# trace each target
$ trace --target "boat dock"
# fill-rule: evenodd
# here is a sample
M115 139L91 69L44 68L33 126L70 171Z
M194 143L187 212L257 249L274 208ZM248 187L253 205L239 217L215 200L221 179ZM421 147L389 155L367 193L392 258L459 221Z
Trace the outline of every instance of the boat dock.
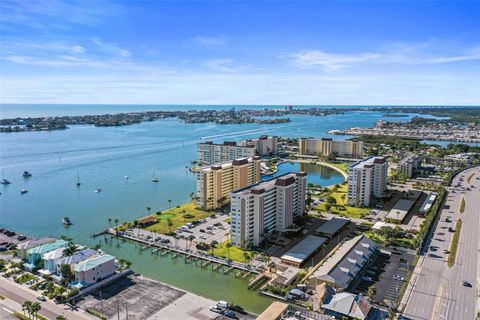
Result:
M150 241L134 237L121 233L116 233L113 229L109 229L99 234L107 233L111 235L137 242L142 244L140 250L143 251L149 248L152 248L152 254L160 253L161 257L171 252L172 253L171 258L174 259L181 255L185 255L185 262L188 263L195 262L195 266L199 262L198 266L202 268L208 269L207 266L212 265L212 271L220 272L220 267L222 267L223 274L228 274L231 270L236 269L244 272L241 277L242 279L246 278L250 275L260 273L256 269L249 267L237 262L229 262L224 259L196 252L183 250L178 247Z

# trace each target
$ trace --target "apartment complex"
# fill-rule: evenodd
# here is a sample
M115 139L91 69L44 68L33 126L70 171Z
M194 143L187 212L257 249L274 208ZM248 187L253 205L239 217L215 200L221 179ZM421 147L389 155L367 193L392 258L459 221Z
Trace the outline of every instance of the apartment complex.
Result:
M209 165L222 163L230 161L241 158L247 158L252 157L256 155L256 151L254 146L241 146L236 144L236 142L230 142L226 141L222 144L215 144L209 141L202 143L197 144L197 157L199 165Z
M398 173L404 175L408 178L412 178L415 171L416 170L420 167L421 161L421 157L417 155L413 154L404 158L399 162L398 167Z
M263 135L256 139L252 139L244 140L239 143L242 146L247 146L254 147L257 155L261 156L275 154L278 152L278 138L274 136L270 137L266 136L267 135Z
M262 242L265 236L275 231L284 231L292 225L295 218L303 215L305 208L305 195L307 174L304 172L287 173L276 178L261 182L243 189L237 190L231 193L231 240L234 245L241 246L257 246Z
M196 187L197 207L208 210L218 208L230 201L230 192L256 183L261 180L260 159L258 156L251 158L242 158L217 165L217 164L204 167L197 172L197 183Z
M322 156L326 157L331 156L346 158L361 158L362 156L363 142L359 141L337 140L333 140L330 138L299 138L299 154L301 155Z
M386 157L373 156L366 159L350 165L348 169L348 201L349 205L360 206L369 206L373 197L381 197L387 189L387 185L388 163Z

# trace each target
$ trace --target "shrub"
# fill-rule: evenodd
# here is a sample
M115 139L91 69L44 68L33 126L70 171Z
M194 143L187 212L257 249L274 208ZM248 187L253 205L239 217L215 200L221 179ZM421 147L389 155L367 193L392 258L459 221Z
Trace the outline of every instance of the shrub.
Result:
M195 215L190 213L187 213L183 215L183 218L187 219L191 219L195 218Z

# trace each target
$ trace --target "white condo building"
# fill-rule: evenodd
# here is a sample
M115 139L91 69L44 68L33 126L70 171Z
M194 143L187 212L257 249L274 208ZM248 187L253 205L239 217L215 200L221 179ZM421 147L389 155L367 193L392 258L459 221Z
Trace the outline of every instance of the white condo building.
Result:
M226 141L222 144L215 144L209 141L202 143L197 144L197 157L199 165L207 165L223 163L237 159L242 158L248 158L252 157L256 155L256 149L252 146L241 146L236 144L236 142L228 142Z
M350 165L348 169L348 204L355 206L369 206L373 197L382 197L387 188L388 163L386 157L373 156L366 159Z
M303 215L305 210L306 173L302 172L296 173L287 173L281 176L235 191L231 193L231 240L234 245L241 246L257 246L262 242L266 234L270 234L275 231L283 231L292 225L295 218Z

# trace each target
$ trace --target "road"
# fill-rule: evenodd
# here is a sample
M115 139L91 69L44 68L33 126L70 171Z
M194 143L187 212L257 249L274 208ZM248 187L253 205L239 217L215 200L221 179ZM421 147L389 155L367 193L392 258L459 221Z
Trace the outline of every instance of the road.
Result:
M428 246L425 251L421 254L420 258L402 302L406 306L404 310L404 317L411 319L460 319L464 320L475 319L478 308L477 297L480 276L478 255L480 247L479 239L480 219L480 179L480 166L466 170L456 176L448 190L446 199ZM448 253L443 251L450 249L453 233L448 231L450 226L454 230L457 219L462 219L462 225L455 263L450 269L447 264ZM464 212L460 213L461 199L465 198L466 206ZM464 286L463 281L468 281L473 287ZM451 217L452 222L446 222L446 217ZM466 181L473 174L470 183Z
M80 320L97 319L92 316L90 316L81 310L75 312L66 306L62 305L57 305L50 301L44 302L38 301L34 292L27 288L10 280L0 277L0 294L8 299L1 300L0 308L2 309L0 316L5 313L10 313L14 311L22 312L21 309L21 304L28 300L35 302L40 302L41 306L41 311L38 313L50 319L54 319L59 315L63 315L70 320Z

